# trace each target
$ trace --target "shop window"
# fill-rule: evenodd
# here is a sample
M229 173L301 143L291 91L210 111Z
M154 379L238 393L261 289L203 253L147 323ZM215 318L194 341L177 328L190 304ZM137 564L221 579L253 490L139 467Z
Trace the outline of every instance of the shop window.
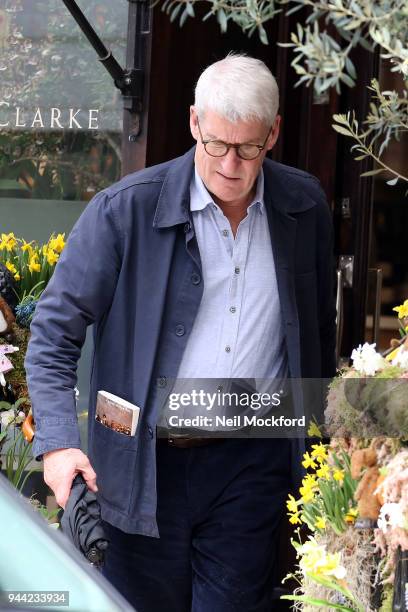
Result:
M94 194L119 178L121 171L121 146L122 108L120 94L67 9L60 0L0 0L0 197L32 198L42 200L88 201ZM79 5L108 48L112 50L120 63L124 64L126 40L127 3L104 0L82 0Z

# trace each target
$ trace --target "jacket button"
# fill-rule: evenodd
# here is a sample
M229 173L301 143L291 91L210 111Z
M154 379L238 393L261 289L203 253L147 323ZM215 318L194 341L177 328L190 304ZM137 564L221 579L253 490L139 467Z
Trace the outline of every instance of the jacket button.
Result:
M196 285L200 284L201 280L201 276L199 274L195 273L193 273L191 277L191 280L194 285Z
M187 233L190 231L190 223L185 223L184 228L184 232Z
M167 381L166 377L162 376L164 377L159 377L157 380L157 385L159 388L163 388L166 387L167 383Z
M185 332L185 327L182 325L177 325L175 329L175 332L177 336L183 336Z
M148 430L148 432L151 439L154 437L154 433L152 428L149 425Z

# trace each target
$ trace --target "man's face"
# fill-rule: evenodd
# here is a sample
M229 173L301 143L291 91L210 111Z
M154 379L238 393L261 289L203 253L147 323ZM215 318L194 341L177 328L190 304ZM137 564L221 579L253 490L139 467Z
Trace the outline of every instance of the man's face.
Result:
M273 147L278 137L281 116L277 116L264 148L257 158L253 160L244 160L238 157L236 149L231 148L224 157L213 157L207 154L201 140L195 108L193 105L190 109L190 127L193 137L197 142L195 158L196 168L206 187L218 204L232 205L249 204L252 196L255 183L267 151ZM233 144L242 144L247 143L263 145L271 126L257 121L246 122L242 121L231 122L212 111L206 111L199 124L204 140L218 140Z

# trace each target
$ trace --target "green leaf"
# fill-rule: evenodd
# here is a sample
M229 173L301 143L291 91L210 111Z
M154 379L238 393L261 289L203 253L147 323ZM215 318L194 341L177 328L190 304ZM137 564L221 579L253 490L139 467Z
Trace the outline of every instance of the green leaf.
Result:
M333 120L343 125L347 125L349 124L349 120L347 116L343 114L334 114L333 116Z
M378 174L384 171L382 168L381 169L377 169L368 171L361 174L360 176L363 177L373 176Z
M222 32L226 32L227 30L227 17L225 11L221 8L220 8L217 13L217 20L220 26L220 28Z
M195 13L193 5L189 2L188 4L187 2L186 8L187 12L190 17L194 17L195 15Z
M342 73L344 74L340 74L340 80L350 87L354 87L355 85L355 83L351 77L346 74Z
M261 25L259 25L258 32L260 40L264 45L267 45L268 43L268 38L265 30L263 26Z
M344 135L347 136L352 136L352 132L349 130L343 127L333 124L332 123L332 128L339 133Z
M188 4L182 13L180 17L179 24L179 25L181 28L184 24L186 20L189 15L187 8Z
M21 397L14 403L13 407L16 411L20 406L20 405L27 401L29 399L26 397Z
M178 14L180 11L182 5L180 4L178 4L172 11L170 17L170 21L172 22L176 19Z

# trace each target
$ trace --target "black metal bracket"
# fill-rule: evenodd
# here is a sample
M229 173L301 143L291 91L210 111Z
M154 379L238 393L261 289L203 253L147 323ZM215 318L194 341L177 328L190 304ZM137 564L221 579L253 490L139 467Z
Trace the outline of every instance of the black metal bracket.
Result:
M106 47L77 4L75 0L62 0L62 1L71 14L82 31L96 52L99 60L112 77L115 86L121 91L124 102L124 108L132 113L140 113L142 110L142 106L144 83L144 71L140 68L133 68L124 70L117 61L110 50ZM128 0L132 3L136 1L139 2L145 0Z

